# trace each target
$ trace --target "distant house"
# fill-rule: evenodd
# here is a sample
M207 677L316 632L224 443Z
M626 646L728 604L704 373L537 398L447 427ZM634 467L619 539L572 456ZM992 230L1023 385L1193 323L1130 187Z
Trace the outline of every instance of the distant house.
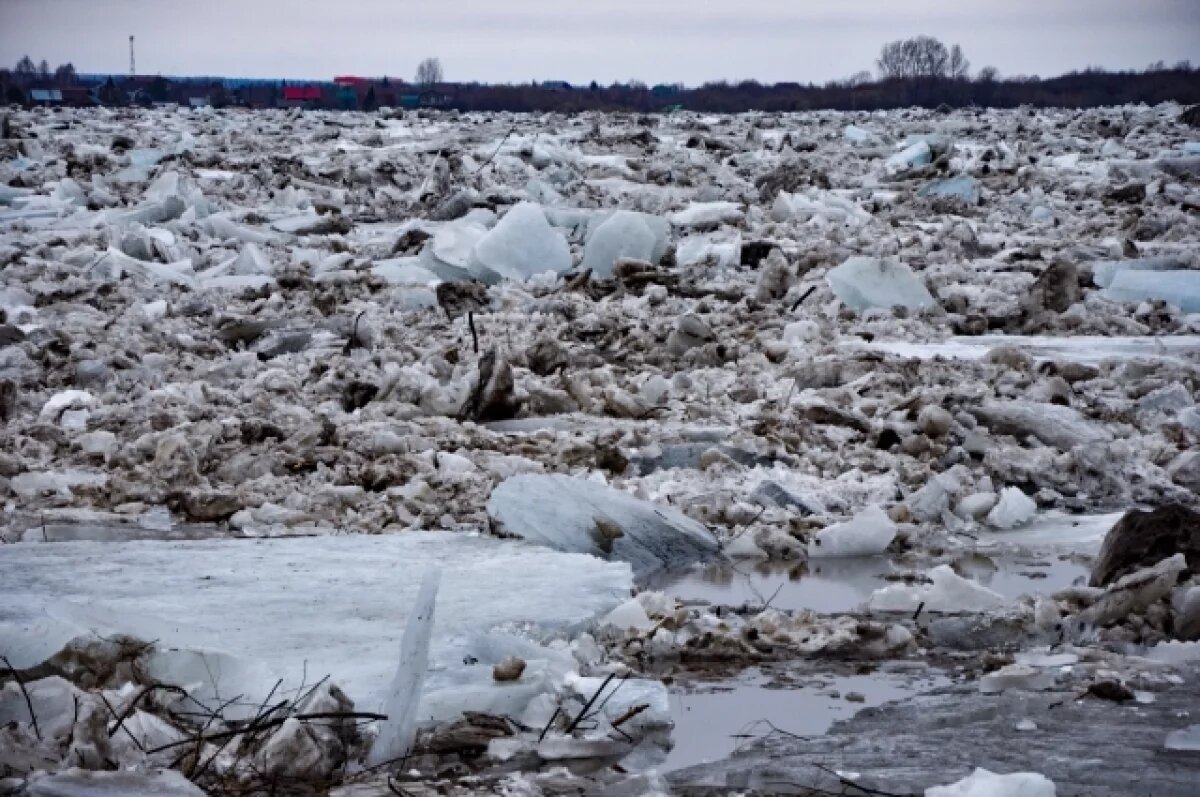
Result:
M319 105L322 100L322 92L320 86L284 86L282 97L284 105L290 107L307 107Z
M429 90L420 94L418 98L418 103L419 107L428 108L445 108L453 105L454 99L452 95L436 90Z
M58 89L30 89L30 99L33 104L43 106L58 105L62 105L64 101L63 92Z
M74 107L86 107L99 104L96 87L78 86L62 87L63 104Z

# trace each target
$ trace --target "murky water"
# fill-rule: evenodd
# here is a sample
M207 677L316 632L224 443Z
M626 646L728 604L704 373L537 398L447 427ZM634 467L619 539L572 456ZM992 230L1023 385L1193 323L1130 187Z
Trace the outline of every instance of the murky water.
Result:
M809 678L803 686L783 687L775 685L763 671L749 670L734 679L673 691L671 698L672 715L675 725L672 735L674 746L659 770L670 771L723 758L755 738L777 732L801 735L817 735L825 733L835 721L849 718L863 708L909 697L932 689L947 682L938 672L926 670L916 673L882 671L866 675L840 676L826 675ZM862 701L845 699L854 692Z

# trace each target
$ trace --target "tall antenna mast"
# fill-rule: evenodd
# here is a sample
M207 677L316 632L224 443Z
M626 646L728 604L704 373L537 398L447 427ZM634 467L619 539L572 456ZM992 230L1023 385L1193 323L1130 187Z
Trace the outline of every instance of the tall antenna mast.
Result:
M129 48L130 56L129 67L130 77L134 77L136 73L135 68L134 45L134 35L129 35Z

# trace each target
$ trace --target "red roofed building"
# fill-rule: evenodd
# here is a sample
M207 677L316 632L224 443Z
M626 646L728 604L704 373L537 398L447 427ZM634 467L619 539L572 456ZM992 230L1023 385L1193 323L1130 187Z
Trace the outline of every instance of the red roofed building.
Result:
M283 98L284 104L292 106L299 105L316 104L321 102L322 98L322 92L319 86L285 86L283 89Z

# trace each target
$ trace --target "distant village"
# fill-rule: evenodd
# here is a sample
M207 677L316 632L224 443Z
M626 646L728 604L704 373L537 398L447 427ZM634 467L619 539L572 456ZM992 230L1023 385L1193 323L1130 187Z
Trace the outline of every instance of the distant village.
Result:
M222 77L169 77L161 75L77 73L72 65L67 64L51 70L44 60L39 67L27 57L13 69L0 70L0 93L4 103L28 106L85 106L172 105L199 107L285 108L318 108L352 110L372 110L385 106L406 108L449 107L454 101L454 85L434 83L417 84L387 77L338 76L328 81L306 81L226 78Z
M636 80L604 86L594 82L574 85L562 80L535 81L525 84L454 83L445 80L437 58L423 60L412 83L395 77L336 76L329 80L256 79L209 76L171 76L139 74L132 66L127 74L78 73L70 63L52 69L46 61L36 64L27 55L13 68L0 69L0 104L35 106L167 106L262 109L289 108L372 111L382 108L571 113L596 110L656 113L682 109L729 114L748 111L785 112L826 109L869 111L907 107L1084 107L1174 101L1189 104L1200 102L1200 71L1186 61L1171 66L1158 62L1141 71L1114 72L1093 68L1045 79L1034 76L1001 77L993 67L985 67L973 76L957 45L950 51L934 39L923 38L887 44L878 65L878 75L864 70L850 77L821 84L791 82L717 81L686 88L681 84L648 85ZM920 44L955 56L932 60L946 65L931 71L913 70L904 62L888 63L889 48Z

